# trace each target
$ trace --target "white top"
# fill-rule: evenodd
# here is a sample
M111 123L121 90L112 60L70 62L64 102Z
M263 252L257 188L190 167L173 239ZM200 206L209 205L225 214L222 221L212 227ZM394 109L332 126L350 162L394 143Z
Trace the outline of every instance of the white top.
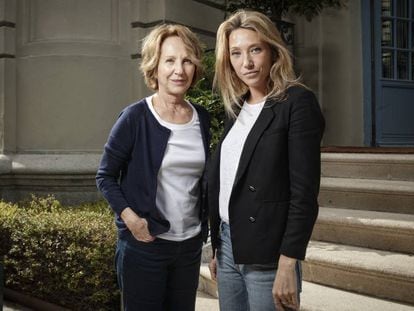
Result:
M265 101L255 104L244 103L240 112L235 122L222 143L221 147L220 166L220 182L219 205L219 212L222 221L229 223L229 202L236 174L239 164L240 157L247 137L258 117L264 105Z
M174 241L181 241L196 236L201 230L201 226L199 216L199 210L196 206L198 201L200 189L200 181L205 165L205 154L198 115L196 109L188 102L193 111L192 118L188 123L182 124L177 124L164 121L155 110L152 104L152 95L146 98L148 107L161 125L171 130L171 132L161 166L158 175L158 180L156 198L156 204L157 208L165 218L170 222L171 226L168 232L159 235L156 237Z

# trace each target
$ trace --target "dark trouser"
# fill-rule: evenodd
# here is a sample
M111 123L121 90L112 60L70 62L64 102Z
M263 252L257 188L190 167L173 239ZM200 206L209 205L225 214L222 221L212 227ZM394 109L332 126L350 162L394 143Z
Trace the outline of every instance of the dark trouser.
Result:
M132 237L118 240L116 259L118 282L122 292L124 311L166 311L194 311L199 274L202 242L201 233L197 236L181 242L177 242L158 239L150 243L145 243L138 241Z

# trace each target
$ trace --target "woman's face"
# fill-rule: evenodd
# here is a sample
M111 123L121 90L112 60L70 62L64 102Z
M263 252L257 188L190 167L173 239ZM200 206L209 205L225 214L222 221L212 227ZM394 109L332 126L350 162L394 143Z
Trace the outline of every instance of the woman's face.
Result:
M252 30L239 28L231 32L229 36L229 44L230 62L238 77L249 87L250 91L258 91L266 95L267 91L267 83L269 79L270 70L272 65L272 53L269 45L261 40L258 33Z
M196 69L195 65L191 60L190 56L181 38L177 36L169 36L162 42L160 57L157 69L158 93L162 93L175 96L184 96L184 95L191 85Z

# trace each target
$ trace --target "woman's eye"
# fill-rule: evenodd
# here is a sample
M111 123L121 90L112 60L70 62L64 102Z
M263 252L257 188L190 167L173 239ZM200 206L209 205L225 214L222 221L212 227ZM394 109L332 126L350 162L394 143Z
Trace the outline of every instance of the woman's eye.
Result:
M164 61L167 63L173 63L174 61L174 59L170 58L169 58Z
M193 62L189 59L185 59L184 62L186 64L193 64Z
M256 48L252 48L251 51L253 53L260 53L262 49L259 47L254 47Z
M240 52L238 51L232 51L231 54L231 56L239 56L240 54Z

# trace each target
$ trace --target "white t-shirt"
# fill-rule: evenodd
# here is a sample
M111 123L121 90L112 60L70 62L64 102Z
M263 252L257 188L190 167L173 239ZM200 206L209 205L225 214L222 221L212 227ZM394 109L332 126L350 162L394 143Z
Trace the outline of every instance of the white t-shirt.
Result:
M235 122L222 143L221 147L220 166L220 182L219 205L219 212L222 221L229 223L229 201L238 167L240 158L247 136L255 123L264 105L265 101L255 104L244 103L240 112Z
M147 104L152 113L161 125L171 130L171 132L161 166L158 175L158 180L156 198L156 204L157 208L165 218L170 222L171 226L168 232L159 235L156 237L174 241L181 241L196 236L201 230L201 226L199 216L199 211L196 207L199 198L200 184L199 182L205 166L205 153L198 115L196 110L191 104L187 102L193 111L192 118L188 123L182 124L178 124L172 123L162 120L152 105L152 96L146 98Z

